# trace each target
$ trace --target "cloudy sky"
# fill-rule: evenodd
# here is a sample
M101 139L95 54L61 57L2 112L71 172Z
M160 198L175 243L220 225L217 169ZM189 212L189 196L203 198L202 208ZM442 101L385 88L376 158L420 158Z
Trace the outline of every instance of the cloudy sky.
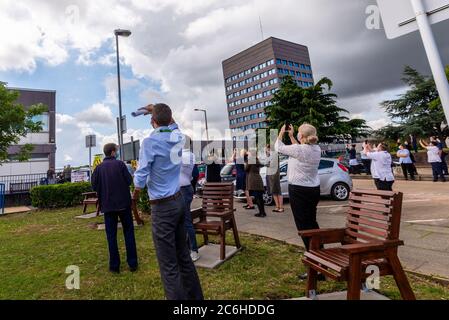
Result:
M364 117L375 129L388 122L379 105L380 101L394 97L404 91L401 81L401 73L406 63L425 73L430 73L424 50L417 33L411 34L396 40L387 40L383 29L369 30L366 26L366 7L375 4L375 0L251 0L247 1L227 0L23 0L0 0L0 27L3 31L0 40L0 79L13 87L57 90L57 167L69 163L76 165L87 163L87 151L84 147L84 136L93 133L98 135L100 144L116 140L117 86L113 30L117 28L131 29L134 33L129 39L121 39L121 59L123 67L123 99L124 113L128 115L128 133L125 137L125 143L132 134L138 140L149 134L149 126L144 118L131 119L130 112L150 102L166 102L173 107L176 118L186 132L192 132L194 121L202 121L202 115L192 111L197 107L208 108L210 127L224 132L228 125L221 61L262 40L259 23L259 15L262 19L265 37L274 36L309 46L315 79L326 76L334 80L334 90L339 96L339 105L351 111L351 117ZM449 40L447 33L449 22L442 22L434 27L445 63L449 63Z

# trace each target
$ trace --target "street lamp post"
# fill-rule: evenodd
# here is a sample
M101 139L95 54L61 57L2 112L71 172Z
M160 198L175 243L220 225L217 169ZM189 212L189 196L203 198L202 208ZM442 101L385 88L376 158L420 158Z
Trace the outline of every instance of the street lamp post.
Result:
M207 114L207 110L203 109L194 109L194 111L201 112L203 112L205 117L206 134L207 138L207 143L210 143L209 135L208 124Z
M119 110L118 133L119 141L118 141L120 148L120 157L122 161L124 160L123 145L123 121L122 106L121 87L120 64L119 55L120 57L119 50L119 39L118 41L119 36L125 37L129 37L132 33L128 30L117 29L114 32L116 39L116 43L117 65L118 88Z

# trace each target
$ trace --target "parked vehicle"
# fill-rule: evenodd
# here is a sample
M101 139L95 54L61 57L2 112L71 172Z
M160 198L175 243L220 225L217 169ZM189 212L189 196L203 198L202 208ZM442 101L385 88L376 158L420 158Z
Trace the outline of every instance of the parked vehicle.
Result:
M321 196L330 196L337 201L346 201L349 197L351 191L354 186L347 167L335 159L326 158L322 158L319 167L319 173L321 184ZM288 165L288 161L282 161L280 164L281 188L284 198L288 199L288 181L287 177ZM228 164L223 168L222 173L223 181L235 181L236 178L234 174L235 164ZM266 175L267 167L261 169L261 173L264 183L266 191L264 195L264 200L266 205L273 205L273 196L267 192L266 183ZM246 200L244 190L237 190L236 193L235 198L241 200Z

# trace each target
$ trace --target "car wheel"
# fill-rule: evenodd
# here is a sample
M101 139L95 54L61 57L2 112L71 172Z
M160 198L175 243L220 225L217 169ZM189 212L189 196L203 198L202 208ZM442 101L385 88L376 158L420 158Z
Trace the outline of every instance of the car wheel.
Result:
M332 188L331 195L334 200L339 201L344 201L348 200L350 193L350 188L344 183L336 183Z
M265 191L263 196L264 202L265 205L267 206L271 206L275 203L274 202L273 196L266 191Z

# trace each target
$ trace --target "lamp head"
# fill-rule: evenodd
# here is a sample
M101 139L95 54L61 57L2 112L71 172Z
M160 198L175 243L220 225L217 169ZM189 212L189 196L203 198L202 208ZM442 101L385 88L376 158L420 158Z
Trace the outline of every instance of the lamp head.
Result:
M130 30L118 29L114 31L114 34L117 36L128 37L133 33Z

